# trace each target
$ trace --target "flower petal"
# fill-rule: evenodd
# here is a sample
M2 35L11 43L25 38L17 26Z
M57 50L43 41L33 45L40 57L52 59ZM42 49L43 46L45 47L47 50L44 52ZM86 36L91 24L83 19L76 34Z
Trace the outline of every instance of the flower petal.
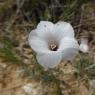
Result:
M62 50L66 48L74 48L79 49L79 46L77 40L75 38L67 37L63 37L65 38L61 39L59 46L59 50Z
M54 24L52 22L46 21L40 21L40 22L37 27L37 29L42 29L44 31L45 30L49 32L49 30L52 31Z
M66 36L70 37L74 37L74 32L73 27L69 24L71 23L63 22L59 22L54 25L54 30L52 31L55 31L55 34L58 39L65 37L68 37Z
M34 51L38 53L38 52L41 53L45 52L49 52L48 45L47 43L36 35L36 30L34 30L30 32L28 39L29 44Z
M49 39L53 33L52 31L54 26L55 25L51 22L47 21L40 21L40 22L37 27L37 35L42 38L47 39Z
M62 53L63 60L70 60L74 59L74 57L78 54L78 50L74 48L71 48L63 50L63 55Z
M29 33L28 40L30 40L32 38L37 36L36 30L37 31L35 28L34 30L33 30Z
M52 53L42 54L37 54L37 60L39 64L43 66L43 67L47 69L48 68L53 68L61 62L62 56L61 52L50 52Z
M89 51L89 46L85 44L80 44L80 47L79 48L81 52L86 53Z
M62 39L60 43L58 51L59 50L60 51L61 50L63 55L63 59L69 60L75 57L75 56L78 52L79 48L79 46L76 40L77 39L66 37Z

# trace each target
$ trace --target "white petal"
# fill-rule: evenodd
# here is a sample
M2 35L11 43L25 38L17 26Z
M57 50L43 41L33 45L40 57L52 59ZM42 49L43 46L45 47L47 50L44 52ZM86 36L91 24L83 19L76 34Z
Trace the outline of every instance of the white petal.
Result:
M77 39L66 37L62 39L60 43L58 51L59 50L60 51L61 50L63 54L63 59L68 60L69 60L75 57L78 52L79 48L79 46L76 40Z
M52 22L46 21L40 21L40 22L37 27L37 35L42 38L47 39L49 39L51 36L53 32L52 33L54 25Z
M54 25L54 30L52 31L55 31L55 34L58 39L68 36L69 37L74 37L74 30L70 23L64 22L59 22Z
M62 56L61 52L50 52L52 53L43 54L39 54L37 55L37 59L38 63L44 67L45 69L49 68L53 68L59 64L61 62Z
M74 48L71 48L63 50L63 56L62 54L63 60L70 60L74 59L77 54L78 54L78 50Z
M79 49L79 46L77 40L74 38L68 37L64 37L60 42L59 46L59 50L62 50L66 48L74 48Z
M37 29L42 29L44 31L45 30L49 32L49 30L52 31L54 24L52 22L46 21L40 21L40 22L37 27Z
M90 50L89 49L88 45L84 44L80 44L80 48L79 46L80 51L84 52L82 53L86 53Z
M40 38L36 35L36 30L34 30L30 32L28 39L29 44L34 51L38 53L39 51L39 53L48 52L49 51L47 42L46 42Z
M28 40L29 40L33 37L37 36L36 30L37 31L35 28L34 30L32 30L29 34Z

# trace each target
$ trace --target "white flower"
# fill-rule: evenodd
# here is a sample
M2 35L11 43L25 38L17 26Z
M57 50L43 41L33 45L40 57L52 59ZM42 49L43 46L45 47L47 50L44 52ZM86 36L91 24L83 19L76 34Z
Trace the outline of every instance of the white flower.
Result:
M81 43L79 48L81 52L82 51L83 53L87 53L89 51L88 40L87 38L81 38Z
M63 58L64 61L65 60L70 60L75 57L75 56L78 52L79 48L79 46L76 39L74 37L74 31L72 27L69 23L65 22L59 22L55 24L51 23L53 22L45 21L41 21L38 25L36 29L31 31L29 35L28 42L29 40L29 44L33 50L37 53L37 59L38 63L42 65L43 67L48 68L52 68L59 64Z

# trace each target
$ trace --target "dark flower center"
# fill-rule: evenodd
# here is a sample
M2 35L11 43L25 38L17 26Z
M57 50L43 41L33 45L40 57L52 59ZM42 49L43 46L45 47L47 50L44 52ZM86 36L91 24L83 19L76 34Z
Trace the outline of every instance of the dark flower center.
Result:
M58 45L56 43L52 42L50 42L49 47L50 50L53 51L57 51L58 47Z

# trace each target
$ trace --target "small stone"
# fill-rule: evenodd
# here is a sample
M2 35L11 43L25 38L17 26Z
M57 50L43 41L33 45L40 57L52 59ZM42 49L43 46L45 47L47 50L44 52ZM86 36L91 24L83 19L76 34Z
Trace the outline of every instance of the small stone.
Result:
M7 67L7 64L1 63L0 62L0 67L5 68Z
M95 88L95 80L90 80L89 83L90 86L94 88Z
M23 86L23 91L24 89L25 93L30 94L32 91L32 85L29 83Z

